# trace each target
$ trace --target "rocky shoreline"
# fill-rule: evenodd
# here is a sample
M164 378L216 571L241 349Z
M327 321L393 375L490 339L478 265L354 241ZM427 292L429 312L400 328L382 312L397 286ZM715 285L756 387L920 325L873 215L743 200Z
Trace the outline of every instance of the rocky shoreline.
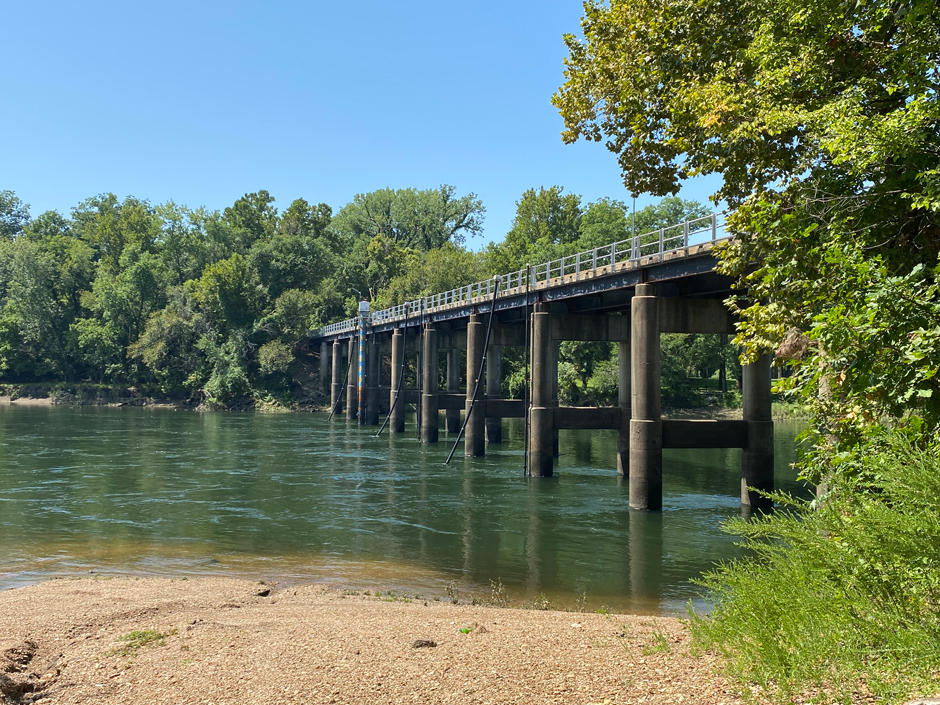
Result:
M411 597L354 594L316 585L285 588L232 578L162 579L59 579L0 593L0 688L7 703L133 703L336 703L361 704L408 703L551 703L564 704L689 703L715 705L741 702L721 676L715 675L716 659L710 654L691 655L685 626L675 618L512 609L455 604Z

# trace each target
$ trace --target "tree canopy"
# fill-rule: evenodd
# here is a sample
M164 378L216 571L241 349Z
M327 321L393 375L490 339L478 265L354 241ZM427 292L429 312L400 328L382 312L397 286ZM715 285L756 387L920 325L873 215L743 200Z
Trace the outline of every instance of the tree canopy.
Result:
M787 385L815 407L819 435L844 444L854 444L875 420L916 414L935 428L940 424L940 387L935 375L940 363L936 277L940 239L937 156L940 152L940 13L933 1L727 0L660 2L586 2L582 39L568 34L565 82L553 99L565 120L564 140L603 140L619 161L626 186L633 192L674 193L685 177L717 172L724 180L715 196L738 208L730 223L738 238L722 255L724 271L735 276L749 299L737 302L744 321L739 338L751 355L787 341L788 361L797 371Z

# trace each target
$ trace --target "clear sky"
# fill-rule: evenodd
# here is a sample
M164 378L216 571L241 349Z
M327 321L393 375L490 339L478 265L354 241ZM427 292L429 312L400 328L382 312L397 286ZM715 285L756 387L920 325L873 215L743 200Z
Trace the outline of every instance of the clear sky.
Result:
M560 185L590 201L606 195L629 202L614 156L598 143L562 144L559 134L564 124L549 99L563 81L564 32L578 32L582 6L577 0L486 0L457 3L404 0L397 2L198 2L48 2L6 2L0 54L4 100L0 115L0 189L12 189L31 206L33 216L51 208L65 213L84 198L103 192L223 209L245 192L268 189L282 210L297 196L339 209L357 193L382 188L455 186L459 194L477 192L487 208L485 240L501 239L511 224L517 200L528 187ZM714 178L690 182L680 195L705 201L718 184ZM657 199L639 197L637 208Z

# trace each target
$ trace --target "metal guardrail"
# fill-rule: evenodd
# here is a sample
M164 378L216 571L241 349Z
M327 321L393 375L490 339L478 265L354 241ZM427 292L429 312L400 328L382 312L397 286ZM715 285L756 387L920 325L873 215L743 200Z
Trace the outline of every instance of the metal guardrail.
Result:
M662 260L668 255L699 245L715 243L732 238L725 231L726 213L721 212L636 236L631 238L502 275L502 295L511 294L528 284L530 292L570 283L572 275L576 282L582 278L612 273L652 258ZM454 306L476 303L491 297L495 287L495 277L397 305L371 314L372 325L412 318ZM343 321L330 324L312 332L312 338L357 331L359 318L351 318Z

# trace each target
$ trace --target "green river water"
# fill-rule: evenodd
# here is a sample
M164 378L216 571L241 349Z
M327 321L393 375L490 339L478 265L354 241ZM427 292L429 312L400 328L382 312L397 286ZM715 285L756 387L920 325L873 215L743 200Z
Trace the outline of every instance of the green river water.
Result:
M739 450L666 451L664 459L664 511L651 513L628 510L628 486L615 472L616 433L605 431L562 432L555 478L526 481L523 475L522 423L506 421L503 444L489 447L485 458L465 459L460 448L449 468L443 465L453 440L422 447L412 434L374 439L375 428L364 428L320 414L201 413L160 409L0 405L0 590L52 577L93 573L180 576L223 574L284 583L325 582L356 589L391 590L435 599L456 588L462 601L491 595L491 581L501 583L510 600L530 601L541 595L561 607L572 607L582 594L588 608L607 607L644 613L677 613L699 592L689 581L718 561L741 555L732 538L719 529L723 520L739 514ZM777 488L800 493L793 469L797 423L776 424Z

